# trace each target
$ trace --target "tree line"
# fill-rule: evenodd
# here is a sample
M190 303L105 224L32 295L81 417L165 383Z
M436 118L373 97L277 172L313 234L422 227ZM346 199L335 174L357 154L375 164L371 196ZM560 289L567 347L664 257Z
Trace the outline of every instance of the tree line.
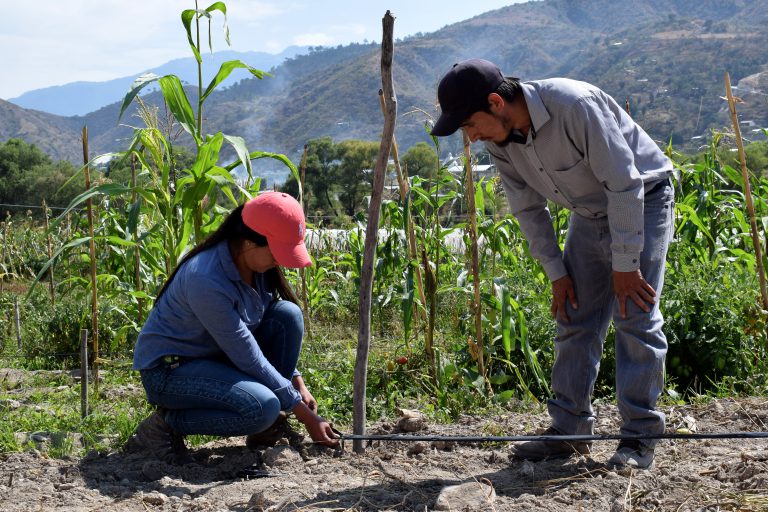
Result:
M305 208L309 216L329 219L326 224L343 225L366 207L364 198L370 194L373 170L379 147L378 142L355 140L335 142L329 136L310 140L307 145L307 158L304 164L305 176L304 194ZM80 175L66 183L80 170L67 161L55 161L37 147L20 139L12 139L0 144L0 204L41 206L44 199L48 207L66 207L84 188L84 177ZM419 142L407 150L400 158L402 168L410 176L434 178L440 165L434 149L426 142ZM745 149L748 168L760 176L768 173L768 141L758 141L747 145ZM130 162L120 159L111 161L91 178L125 184L130 182ZM182 146L176 149L176 166L182 168L190 166L194 161L193 155ZM720 147L718 155L724 163L738 168L737 154L725 147ZM279 189L298 197L298 188L295 177L291 176ZM692 162L701 161L702 153L688 157Z

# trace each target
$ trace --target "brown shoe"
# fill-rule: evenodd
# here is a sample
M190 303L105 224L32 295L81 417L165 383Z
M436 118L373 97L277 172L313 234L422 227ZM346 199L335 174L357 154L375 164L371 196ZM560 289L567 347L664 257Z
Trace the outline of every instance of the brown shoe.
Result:
M511 456L520 459L534 461L540 461L548 459L554 459L567 458L575 454L580 454L585 455L591 453L591 442L579 441L529 441L513 445ZM541 436L558 436L563 434L553 427L549 427Z
M155 412L140 423L135 433L126 444L125 451L134 452L144 451L151 454L156 458L172 464L183 464L190 460L184 440L184 436L171 428L164 419L166 409L158 408Z
M251 449L256 449L257 447L272 446L276 445L281 439L288 439L289 442L303 437L293 429L288 421L288 415L285 411L281 411L275 421L270 427L263 431L258 433L250 434L246 437L246 446Z

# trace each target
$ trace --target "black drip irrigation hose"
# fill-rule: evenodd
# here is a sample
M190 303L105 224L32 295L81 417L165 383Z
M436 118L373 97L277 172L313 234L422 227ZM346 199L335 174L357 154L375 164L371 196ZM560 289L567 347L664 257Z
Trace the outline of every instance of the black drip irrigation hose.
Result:
M398 441L403 442L436 441L464 443L520 442L527 441L558 441L575 442L596 441L670 439L700 440L707 439L763 439L768 438L768 432L735 432L713 433L677 433L641 434L595 434L573 435L529 435L507 436L449 436L427 435L423 436L413 435L378 435L338 434L342 442L349 440L358 440L369 441L369 445L374 441Z

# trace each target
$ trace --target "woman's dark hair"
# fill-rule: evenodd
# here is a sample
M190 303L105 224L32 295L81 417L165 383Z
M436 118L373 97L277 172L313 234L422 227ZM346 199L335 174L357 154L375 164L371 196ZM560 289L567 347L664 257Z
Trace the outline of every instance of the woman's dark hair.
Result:
M495 92L504 99L508 103L515 101L517 94L522 92L522 87L519 78L511 77L505 77L503 82L498 86ZM490 106L486 100L481 110L490 114Z
M244 205L240 205L231 212L217 229L196 246L181 259L156 296L155 303L159 300L170 284L183 264L192 257L217 245L224 240L245 239L253 242L260 247L269 246L266 237L254 231L244 224L241 213ZM265 271L265 278L267 289L272 292L276 292L278 297L294 303L298 305L298 298L285 277L280 266Z

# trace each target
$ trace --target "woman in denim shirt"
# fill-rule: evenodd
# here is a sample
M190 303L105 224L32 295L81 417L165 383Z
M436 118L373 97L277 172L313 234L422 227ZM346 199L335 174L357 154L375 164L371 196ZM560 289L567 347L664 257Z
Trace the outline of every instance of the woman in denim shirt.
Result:
M305 223L302 208L292 196L277 192L266 192L235 209L216 231L184 257L158 294L155 304L138 338L134 353L133 368L140 371L149 402L157 407L156 411L141 423L128 444L128 450L146 450L162 460L177 462L186 458L184 435L195 434L229 436L248 435L248 446L274 443L284 429L286 413L291 412L305 425L313 441L332 446L338 443L329 423L317 414L317 403L296 369L303 335L303 317L294 294L279 267L300 268L312 264L304 242Z

